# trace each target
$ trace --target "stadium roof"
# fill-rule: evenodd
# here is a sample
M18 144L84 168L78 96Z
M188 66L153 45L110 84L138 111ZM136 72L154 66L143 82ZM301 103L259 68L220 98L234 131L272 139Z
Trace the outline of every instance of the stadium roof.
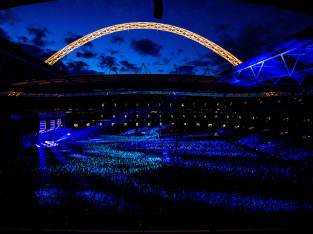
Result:
M306 84L307 85L312 85L313 63L313 26L312 26L304 30L286 38L286 39L277 43L267 50L268 51L248 60L241 64L235 67L233 72L229 72L220 79L236 86L289 86Z

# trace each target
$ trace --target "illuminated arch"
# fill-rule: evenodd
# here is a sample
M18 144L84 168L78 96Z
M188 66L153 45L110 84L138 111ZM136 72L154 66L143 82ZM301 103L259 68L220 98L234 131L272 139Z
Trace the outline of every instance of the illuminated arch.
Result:
M46 64L52 65L72 51L89 42L102 36L121 31L140 29L157 30L169 32L180 35L187 38L192 40L208 48L217 54L225 59L233 65L236 66L242 63L241 61L229 52L213 42L197 34L185 29L178 27L166 24L150 22L133 22L127 23L119 24L103 28L99 30L95 31L80 38L66 46L54 54L45 61Z

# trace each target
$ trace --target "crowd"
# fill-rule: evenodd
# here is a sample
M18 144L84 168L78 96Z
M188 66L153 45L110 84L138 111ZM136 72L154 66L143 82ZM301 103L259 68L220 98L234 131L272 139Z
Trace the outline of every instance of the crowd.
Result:
M244 145L252 149L257 149L270 155L274 156L279 157L285 160L297 160L308 161L306 160L312 161L311 157L313 154L313 150L311 149L306 149L298 147L295 146L287 143L280 139L277 139L273 137L264 136L259 134L255 134L244 138L240 138L234 141L236 143L240 143L238 144Z
M300 209L312 210L313 201L309 199L311 192L302 195L313 182L312 165L304 167L301 162L295 163L272 157L266 157L262 154L223 140L181 140L177 142L175 138L168 137L152 139L136 137L122 140L103 143L99 137L83 141L72 140L63 142L55 149L46 155L48 163L43 170L46 183L41 186L36 194L37 199L44 205L62 207L62 202L56 203L55 194L59 194L63 201L62 189L55 192L55 188L66 188L71 184L76 199L98 208L113 208L123 212L135 212L141 209L155 209L159 207L170 210L177 206L206 209L214 208L234 212L275 212L296 211ZM67 159L67 163L52 162L51 158L56 157L56 150L62 152ZM53 196L47 192L47 188L52 189ZM296 187L297 191L287 191ZM67 180L57 179L67 177ZM50 204L49 199L55 200Z

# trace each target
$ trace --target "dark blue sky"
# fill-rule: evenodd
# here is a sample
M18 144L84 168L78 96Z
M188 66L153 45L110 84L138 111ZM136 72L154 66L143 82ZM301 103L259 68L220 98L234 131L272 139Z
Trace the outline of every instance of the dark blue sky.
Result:
M153 0L116 0L112 1L94 0L57 0L58 1L23 6L0 11L0 36L4 37L21 45L24 51L44 60L58 50L79 37L104 27L127 22L142 21L159 22L182 27L199 34L218 44L232 53L240 59L244 61L265 51L270 44L281 40L294 33L312 25L313 17L277 8L244 3L233 0L164 0L163 20L153 18ZM72 52L54 66L62 67L71 74L82 74L147 73L171 73L204 75L216 75L233 66L206 48L188 39L166 32L142 30L132 30L108 35L98 39Z

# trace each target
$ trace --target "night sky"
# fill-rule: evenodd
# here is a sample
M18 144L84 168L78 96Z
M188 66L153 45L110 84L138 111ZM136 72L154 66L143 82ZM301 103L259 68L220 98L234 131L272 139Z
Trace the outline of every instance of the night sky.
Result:
M231 0L164 0L164 11L162 20L153 17L153 0L116 0L112 1L94 0L57 0L57 1L28 5L0 11L0 36L20 44L25 52L44 60L57 51L76 39L101 28L122 23L139 21L158 22L175 25L197 33L218 44L232 53L243 61L262 53L271 45L311 25L313 21L313 17L273 7L263 6ZM111 34L95 40L74 51L53 66L58 67L72 75L99 74L152 73L171 74L190 74L215 76L232 67L228 62L204 47L186 38L166 32L147 30L133 30Z

